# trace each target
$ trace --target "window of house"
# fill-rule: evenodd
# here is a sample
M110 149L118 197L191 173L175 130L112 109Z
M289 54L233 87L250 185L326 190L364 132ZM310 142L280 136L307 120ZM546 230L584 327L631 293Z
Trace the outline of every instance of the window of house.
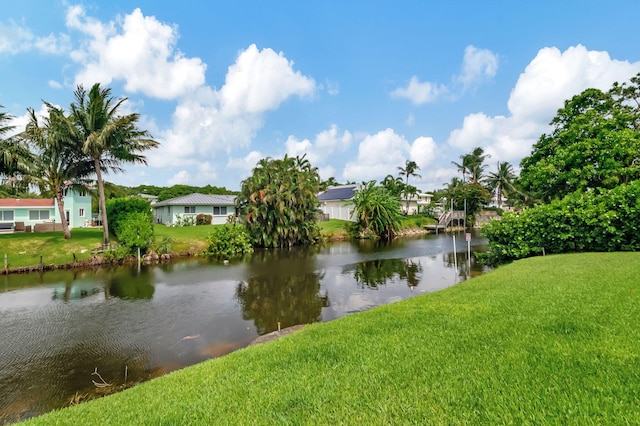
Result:
M85 210L84 208L80 208L78 213L79 217L85 217Z
M195 213L195 206L185 206L184 209L184 213Z
M213 209L213 214L216 215L226 215L227 213L227 206L214 206Z
M14 219L14 211L12 210L2 210L4 211L0 211L0 220L5 221L13 221Z
M49 210L29 210L29 220L49 220L50 216L50 214Z

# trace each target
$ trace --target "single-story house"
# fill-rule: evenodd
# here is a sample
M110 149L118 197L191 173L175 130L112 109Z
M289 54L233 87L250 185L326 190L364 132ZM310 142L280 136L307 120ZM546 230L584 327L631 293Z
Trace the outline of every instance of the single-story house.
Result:
M15 230L18 223L18 230L34 229L37 224L62 224L56 200L52 198L2 198L0 202L0 227L4 230ZM69 187L65 192L64 200L65 219L71 228L85 227L90 226L91 210L91 196L88 191L77 191Z
M431 204L431 201L434 195L430 193L419 193L414 195L410 195L407 197L401 197L401 210L405 213L411 215L417 214L427 206ZM407 200L409 205L408 211L407 209Z
M150 202L151 206L152 205L157 202L158 198L158 196L142 193L140 193L135 196L141 198L142 198Z
M236 197L231 195L220 195L195 193L154 203L151 207L153 212L156 223L163 223L167 225L175 224L178 220L178 218L195 217L199 214L205 214L212 215L212 224L226 224L228 216L236 216L236 210L235 203Z
M321 203L320 208L325 215L330 219L337 219L355 221L355 217L354 215L355 209L352 202L355 192L358 188L358 185L353 184L349 185L343 185L331 187L318 195L318 199Z

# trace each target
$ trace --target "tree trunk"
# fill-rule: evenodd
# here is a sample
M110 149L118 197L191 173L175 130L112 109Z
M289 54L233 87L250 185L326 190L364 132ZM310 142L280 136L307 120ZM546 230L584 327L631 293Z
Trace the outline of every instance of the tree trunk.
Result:
M101 216L103 228L103 249L109 249L109 233L105 203L106 205L104 190L104 186L101 173L100 162L99 158L94 159L94 160L94 165L96 172L96 176L98 185L99 197L99 207L101 211Z
M57 191L55 195L55 198L57 202L59 214L61 219L63 231L64 239L67 240L71 238L70 230L66 218L64 206L64 200L62 196L62 193ZM54 223L54 232L55 230L55 221Z

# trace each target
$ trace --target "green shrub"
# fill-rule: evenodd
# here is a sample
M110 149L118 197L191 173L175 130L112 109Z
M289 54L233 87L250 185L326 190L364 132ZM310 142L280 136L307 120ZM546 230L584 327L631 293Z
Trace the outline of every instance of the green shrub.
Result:
M132 197L127 198L115 198L107 200L106 205L106 210L110 232L117 236L121 225L125 219L127 215L134 212L138 212L147 215L150 223L153 220L150 203L146 200L142 198Z
M186 216L178 214L177 213L176 218L176 219L173 225L174 227L195 226L196 224L196 218L193 216Z
M564 198L547 204L528 209L520 213L505 212L501 220L492 221L482 228L482 233L488 238L490 251L482 256L484 261L491 264L503 263L522 258L544 254L575 252L618 251L634 251L640 249L640 230L638 226L638 220L640 213L640 180L626 185L622 185L610 190L594 190L583 193L575 193Z
M206 214L198 214L196 217L196 225L210 225L212 222L212 215Z
M152 244L154 232L153 225L148 214L139 212L132 212L125 216L121 223L116 235L121 246L127 248L131 253L139 247L143 253Z
M207 255L231 257L247 253L253 252L253 249L250 236L248 232L244 226L224 224L220 226L214 227L212 231L207 238L208 247L203 254Z

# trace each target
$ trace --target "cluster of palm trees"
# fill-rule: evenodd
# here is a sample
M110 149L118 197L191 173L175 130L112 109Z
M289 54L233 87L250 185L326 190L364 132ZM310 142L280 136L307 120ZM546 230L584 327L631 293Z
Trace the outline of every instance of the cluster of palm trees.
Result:
M39 117L33 109L28 109L29 122L23 131L12 137L4 137L15 128L9 125L12 116L0 111L0 176L5 186L11 186L13 191L28 192L29 187L36 187L42 195L53 196L57 201L60 217L64 218L64 194L70 188L81 186L84 190L95 181L98 189L99 205L103 227L103 247L109 247L109 233L105 204L103 173L120 172L123 163L137 163L146 164L146 159L141 153L159 145L148 132L137 127L140 114L134 113L120 115L119 110L127 98L117 99L111 95L111 89L95 84L87 92L81 84L74 93L74 100L68 112L50 103L45 102L47 113L45 117ZM62 220L64 238L70 238L70 232L66 221Z
M496 194L497 207L502 207L504 197L517 196L519 192L515 186L516 175L511 164L507 162L498 162L496 171L487 173L485 161L490 157L482 148L476 147L469 153L460 156L461 162L451 161L462 174L462 179L454 178L446 185L445 196L459 205L465 200L469 204L467 211L472 213L492 199L492 194Z
M319 203L317 196L321 185L318 169L312 166L306 157L290 157L286 155L281 159L262 158L257 164L251 176L242 182L240 194L236 199L239 209L244 217L247 230L257 246L271 248L310 244L318 237L318 230L316 225Z

